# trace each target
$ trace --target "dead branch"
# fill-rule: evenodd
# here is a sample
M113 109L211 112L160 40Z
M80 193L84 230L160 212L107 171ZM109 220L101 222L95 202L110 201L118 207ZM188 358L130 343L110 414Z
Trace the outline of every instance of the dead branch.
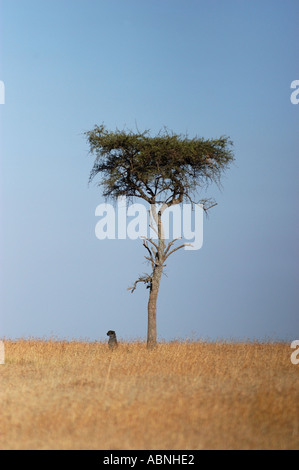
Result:
M140 282L144 282L142 283L147 284L146 288L151 288L152 280L152 276L145 274L144 276L140 276L135 282L133 285L126 290L130 290L132 294L136 289L137 287L137 284Z
M154 242L153 241L151 238L148 238L144 236L140 237L140 238L144 239L152 244L157 250L158 252L159 248L158 245Z
M149 254L149 256L145 256L145 260L146 259L150 261L152 265L153 270L154 268L154 264L155 266L154 259L155 255L153 254L146 241L145 242L144 240L143 245L147 250Z
M168 245L164 253L164 256L166 256L170 249L173 244L178 240L182 238L183 237L179 237L175 239L168 243Z
M164 258L164 263L168 257L175 252L180 249L186 246L193 246L192 244L186 243L184 244L183 244L178 247L177 247L168 253Z

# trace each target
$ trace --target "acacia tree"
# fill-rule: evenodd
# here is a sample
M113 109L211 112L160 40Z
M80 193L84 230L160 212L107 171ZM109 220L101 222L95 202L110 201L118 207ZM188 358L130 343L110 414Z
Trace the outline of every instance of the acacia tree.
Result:
M144 283L149 290L147 347L153 348L157 341L156 315L157 307L157 300L161 278L168 256L187 245L183 244L175 247L176 238L167 244L165 242L162 221L163 212L170 207L187 201L192 204L202 204L205 213L216 204L213 199L203 198L196 201L196 196L212 182L219 184L222 173L234 159L231 147L232 143L229 138L225 136L218 139L205 139L196 137L191 139L187 136L176 134L165 129L156 136L151 136L149 131L135 132L122 130L110 131L101 125L86 133L91 153L96 155L93 167L91 171L89 181L93 180L98 175L102 176L97 184L102 187L104 197L114 200L121 196L125 196L131 199L140 198L150 204L151 227L157 235L157 239L144 237L143 244L147 252L146 260L150 263L151 273L140 276L129 290L134 293L138 282Z

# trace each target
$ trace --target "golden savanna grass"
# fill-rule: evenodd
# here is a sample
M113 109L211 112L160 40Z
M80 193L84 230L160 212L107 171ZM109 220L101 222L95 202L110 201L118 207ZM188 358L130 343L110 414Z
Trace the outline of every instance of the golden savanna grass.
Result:
M30 340L5 341L6 362L0 368L0 449L76 449L135 450L139 449L158 450L235 449L299 449L299 403L298 382L299 366L293 365L290 360L291 350L288 344L177 342L161 343L156 350L147 351L144 343L121 343L117 351L109 351L106 344L100 343Z

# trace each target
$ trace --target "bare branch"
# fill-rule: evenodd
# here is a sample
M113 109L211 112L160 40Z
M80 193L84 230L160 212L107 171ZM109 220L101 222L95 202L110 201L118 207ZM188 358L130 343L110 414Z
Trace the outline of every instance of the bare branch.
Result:
M210 207L204 207L203 205L203 209L205 212L207 216L208 214L208 210L209 210L214 207L218 205L215 201L214 203L209 206Z
M168 245L164 253L164 256L166 256L172 245L178 240L182 238L183 237L179 237L175 239L168 243Z
M151 262L152 266L153 270L154 269L155 263L153 261L152 257L146 256L145 255L145 259Z
M138 283L142 282L145 284L147 284L147 288L151 288L152 278L152 276L145 274L144 276L140 276L135 282L133 285L126 290L130 290L132 294L136 289Z
M145 242L144 240L143 245L147 250L149 254L149 255L152 259L152 253L146 241Z
M151 238L148 238L144 236L141 236L143 237L139 237L146 240L152 244L158 251L159 249L158 245L154 242L153 241Z
M144 240L143 245L147 250L149 254L149 256L145 256L145 259L149 260L152 266L153 271L154 270L155 264L154 257L155 259L155 255L154 251L153 254L151 250L149 247L145 241Z
M191 244L183 244L178 247L169 252L165 258L164 259L165 262L167 258L172 254L178 250L186 246L194 246Z

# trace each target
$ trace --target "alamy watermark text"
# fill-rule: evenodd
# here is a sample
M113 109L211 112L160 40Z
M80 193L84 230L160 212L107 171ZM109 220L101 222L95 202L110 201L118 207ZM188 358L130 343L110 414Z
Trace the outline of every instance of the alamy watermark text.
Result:
M104 203L98 205L95 211L95 215L100 218L95 227L95 235L99 240L110 239L128 239L135 240L141 238L158 239L157 225L154 214L157 214L160 209L155 206L149 210L142 204L133 204L127 205L126 197L119 197L117 201L117 208L110 204ZM192 243L185 246L185 250L199 250L203 244L203 206L200 204L194 204L192 209L191 203L171 206L164 210L161 218L163 229L162 239L177 239L181 238Z
M297 365L299 364L299 340L293 340L291 344L291 348L296 350L291 354L291 360L292 364Z
M299 102L299 80L293 80L290 87L295 90L291 93L290 99L292 104L297 105Z

